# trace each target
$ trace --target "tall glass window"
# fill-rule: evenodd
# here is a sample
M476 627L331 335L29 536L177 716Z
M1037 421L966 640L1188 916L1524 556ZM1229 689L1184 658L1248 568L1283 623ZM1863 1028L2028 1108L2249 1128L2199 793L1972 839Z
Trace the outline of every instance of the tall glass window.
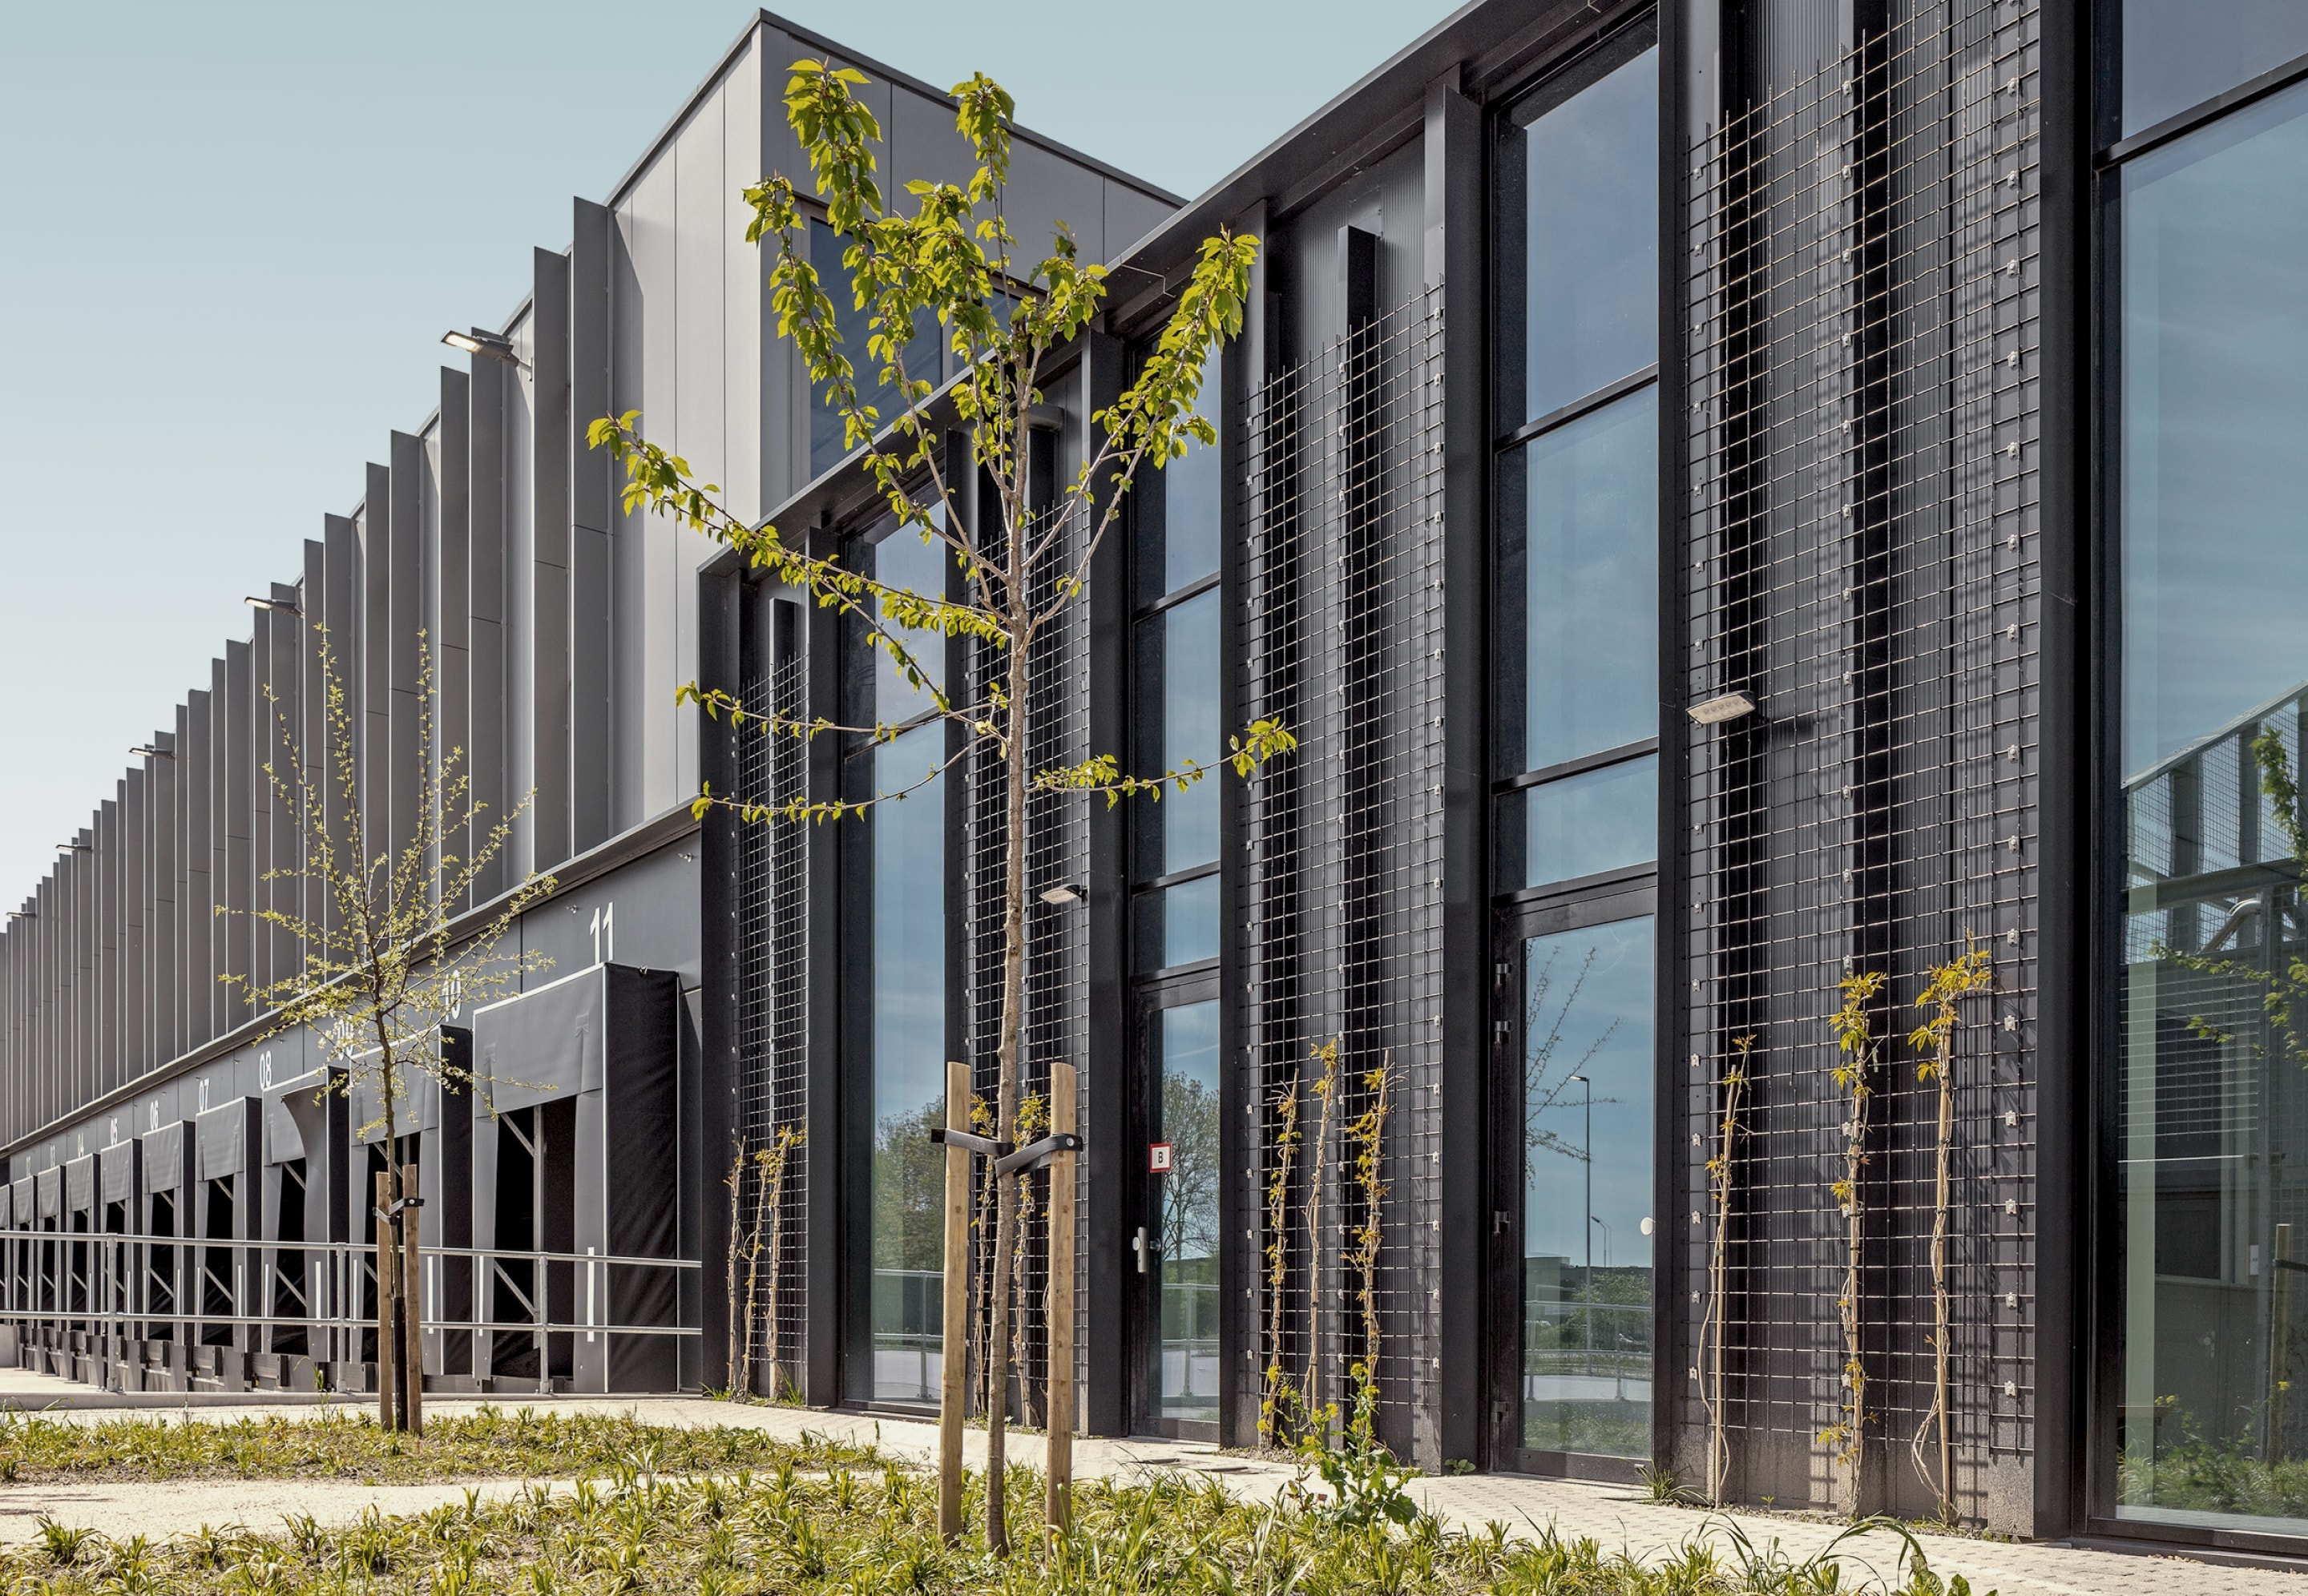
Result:
M2121 6L2106 8L2112 25L2110 90L2117 112L2110 138L2140 133L2308 53L2308 6L2293 0L2122 0Z
M870 1078L869 1170L870 1362L851 1371L850 1394L877 1401L926 1403L937 1400L942 1361L943 1155L926 1137L929 1128L944 1122L944 1063L947 1057L944 782L933 777L945 756L947 733L927 689L911 683L889 651L867 647L861 627L849 649L845 695L853 722L904 729L887 742L862 739L847 758L846 785L852 799L899 794L874 803L861 820L868 883L863 896L867 990L863 1006L866 1073ZM922 594L943 593L950 556L910 530L898 529L858 551L878 581ZM926 678L943 682L946 644L935 634L899 633Z
M1630 1457L1649 1455L1652 1359L1653 922L1645 917L1524 939L1522 949L1523 1346L1520 1442L1525 1449Z
M1216 1424L1219 1419L1221 1124L1219 1115L1219 1003L1209 1000L1152 1011L1151 1061L1157 1077L1150 1100L1152 1140L1169 1148L1168 1168L1156 1180L1158 1227L1150 1272L1156 1274L1158 1343L1154 1366L1151 1412L1165 1421Z
M854 367L859 406L874 409L879 425L887 426L903 409L903 401L892 386L879 382L881 363L867 353L872 313L855 304L854 278L844 259L850 245L824 222L814 219L810 225L809 262L832 304L842 350ZM810 474L813 478L831 468L850 452L844 419L832 404L830 390L822 390L811 414ZM943 369L943 353L934 318L917 318L916 335L905 348L907 374L918 381L938 382Z
M1219 542L1220 485L1216 449L1190 444L1186 455L1144 476L1132 506L1132 568L1138 612L1133 629L1133 768L1146 776L1217 761L1221 745ZM1133 959L1141 972L1193 964L1218 957L1219 783L1214 776L1186 788L1133 797ZM1218 415L1219 360L1214 354L1203 375L1199 410L1212 418Z
M2120 167L2112 184L2117 377L2121 777L2125 861L2116 1049L2123 1371L2113 1472L2116 1515L2308 1534L2308 907L2299 895L2308 845L2289 777L2297 776L2308 696L2308 85L2262 100ZM2161 33L2131 38L2127 63Z
M1658 721L1656 337L1657 50L1648 26L1622 35L1510 108L1500 123L1501 414L1511 424L1498 451L1497 606L1496 887L1510 892L1643 865L1656 854L1656 742Z
M1572 1457L1641 1459L1652 1454L1654 891L1658 771L1658 53L1653 25L1629 27L1505 108L1496 124L1498 358L1493 736L1494 868L1503 968L1519 973L1520 997L1502 1002L1503 1068L1521 1067L1498 1133L1505 1184L1499 1206L1520 1221L1520 1321L1500 1329L1521 1344L1514 1392L1497 1392L1502 1454L1548 1472L1572 1468Z

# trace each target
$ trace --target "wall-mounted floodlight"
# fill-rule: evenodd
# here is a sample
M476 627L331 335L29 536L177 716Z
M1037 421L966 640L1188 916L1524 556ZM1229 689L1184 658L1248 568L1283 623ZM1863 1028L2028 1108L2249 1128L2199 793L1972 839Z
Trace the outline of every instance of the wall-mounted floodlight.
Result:
M442 342L466 354L487 357L520 368L524 365L515 352L512 340L504 335L477 327L467 332L450 331L443 334Z
M150 744L140 744L132 747L128 751L132 756L149 758L173 758L172 751Z
M38 917L37 913L30 911L9 911L8 917L11 921L19 920L27 920Z
M59 852L94 852L91 845L77 841L69 841L56 845Z
M1069 883L1060 883L1046 888L1038 895L1044 903L1057 905L1072 905L1082 901L1086 896L1086 888Z
M279 612L292 614L301 614L300 606L293 602L261 597L254 596L245 596L244 602L252 607L260 611Z
M1735 721L1755 712L1758 707L1756 701L1745 692L1734 691L1714 697L1690 707L1687 712L1692 720L1701 725L1717 725Z

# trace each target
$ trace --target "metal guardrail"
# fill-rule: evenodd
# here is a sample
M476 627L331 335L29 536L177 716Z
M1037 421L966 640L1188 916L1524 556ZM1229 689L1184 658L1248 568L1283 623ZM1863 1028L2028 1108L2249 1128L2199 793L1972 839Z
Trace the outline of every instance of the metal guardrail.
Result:
M0 1227L0 1324L58 1327L134 1340L163 1340L129 1328L268 1328L330 1336L332 1349L357 1347L359 1333L375 1328L375 1314L361 1304L375 1290L375 1243L145 1234L139 1232ZM422 1331L470 1331L517 1336L575 1335L702 1336L696 1325L622 1325L602 1318L607 1268L702 1271L699 1260L530 1248L424 1248L418 1323ZM583 1299L583 1317L564 1320L548 1317L552 1290L538 1290L538 1269L569 1269L568 1289ZM461 1283L473 1300L464 1315L442 1312L444 1261L470 1262L478 1277ZM529 1317L510 1320L481 1317L484 1305L501 1289L534 1310ZM297 1305L249 1312L251 1289L283 1291ZM181 1309L211 1286L232 1301L229 1311ZM230 1279L217 1274L210 1255L222 1253L230 1259Z

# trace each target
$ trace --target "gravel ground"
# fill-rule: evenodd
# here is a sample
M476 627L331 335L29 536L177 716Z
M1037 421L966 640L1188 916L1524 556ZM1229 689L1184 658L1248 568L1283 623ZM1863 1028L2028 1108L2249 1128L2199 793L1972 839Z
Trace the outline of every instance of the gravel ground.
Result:
M307 1514L325 1523L353 1522L372 1506L393 1515L463 1501L465 1484L374 1486L297 1480L0 1484L0 1541L33 1539L43 1515L120 1538L140 1532L156 1540L232 1524L271 1533L289 1515ZM1653 1502L1627 1488L1492 1474L1423 1480L1415 1486L1425 1503L1457 1526L1477 1531L1494 1520L1526 1536L1548 1527L1648 1559L1699 1535L1727 1541L1732 1524L1760 1548L1775 1542L1795 1561L1821 1550L1839 1531L1833 1523L1761 1514L1712 1515ZM2005 1543L1930 1534L1921 1539L1935 1571L1966 1575L1979 1596L1994 1590L2003 1596L2308 1596L2308 1574L2047 1543ZM935 1455L934 1425L905 1420L685 1399L497 1398L499 1407L633 1415L648 1423L685 1427L741 1426L797 1439L805 1432L881 1446L887 1454L926 1463ZM1128 1480L1173 1472L1214 1477L1238 1496L1262 1500L1292 1477L1290 1468L1178 1441L1077 1439L1076 1474ZM0 1403L69 1422L102 1422L124 1416L122 1408L83 1405L95 1393L71 1383L0 1369ZM238 1403L194 1406L176 1403L134 1409L139 1416L225 1422L245 1416L318 1414L323 1407ZM1846 1545L1847 1582L1868 1562L1891 1574L1899 1546L1887 1537ZM1012 1437L1012 1459L1038 1466L1044 1454L1038 1436ZM966 1436L965 1456L975 1467L984 1461L983 1431ZM517 1492L520 1481L473 1482L491 1498ZM430 1412L471 1405L464 1399L433 1399Z

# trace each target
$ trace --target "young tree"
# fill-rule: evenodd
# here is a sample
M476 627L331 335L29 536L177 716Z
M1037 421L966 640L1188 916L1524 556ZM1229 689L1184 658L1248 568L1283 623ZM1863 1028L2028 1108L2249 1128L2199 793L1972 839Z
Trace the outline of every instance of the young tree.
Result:
M1014 1139L1019 1102L1029 794L1161 794L1211 773L1197 762L1156 774L1124 773L1109 754L1065 768L1036 768L1028 750L1031 646L1082 596L1094 552L1120 517L1135 473L1217 441L1195 406L1207 356L1239 331L1258 240L1222 229L1206 240L1169 322L1133 383L1091 420L1101 435L1050 507L1029 502L1029 418L1046 375L1105 305L1106 270L1082 261L1063 228L1044 258L1028 262L1003 219L1014 102L982 73L954 88L958 128L973 151L975 170L966 185L909 182L910 215L890 210L874 177L878 123L855 92L867 80L833 64L803 60L792 67L785 102L831 230L843 241L854 307L867 313L866 365L895 414L883 416L843 345L833 302L808 258L809 210L791 178L776 175L745 192L754 215L746 237L774 247L769 279L780 335L792 339L890 511L955 562L962 597L911 592L788 545L772 527L750 528L693 479L687 464L640 434L638 411L592 424L591 444L611 447L626 468L625 508L649 507L726 542L854 625L960 733L958 749L915 784L858 802L794 802L778 812L789 819L833 818L905 797L967 758L989 755L1003 778L1003 931L996 1137ZM1014 1182L1004 1182L997 1211L987 1343L992 1391L1006 1390L1012 1256L1017 1240ZM894 728L783 718L692 683L683 699L771 735L841 734L890 742ZM1261 720L1233 736L1227 759L1242 776L1296 744L1279 724ZM952 691L916 650L919 638L965 639L982 667ZM958 373L934 406L934 383L911 376L906 350L917 338L943 340ZM994 490L974 519L961 513L955 485L982 469ZM988 1414L988 1478L1003 1479L1005 1415L998 1402ZM988 1543L1007 1549L1002 1491L988 1491ZM948 460L940 443L950 427L968 430L969 459ZM696 806L729 805L752 820L766 811L708 790Z
M503 953L499 943L522 914L554 888L552 877L531 875L503 900L487 923L468 937L452 936L453 920L511 839L513 821L530 800L494 821L472 793L461 748L435 755L433 668L423 634L418 640L417 776L409 790L390 794L416 811L397 847L364 811L356 716L322 627L323 639L320 650L324 747L309 759L271 691L283 757L263 767L276 802L285 806L297 836L297 856L264 872L263 882L289 884L286 906L230 911L280 932L297 949L296 968L264 982L239 974L222 977L271 1019L259 1039L306 1029L334 1069L328 1089L373 1097L377 1112L355 1133L382 1132L387 1148L386 1201L378 1222L392 1245L380 1250L377 1359L384 1428L418 1428L418 1357L408 1317L411 1283L398 1261L414 1255L403 1227L416 1223L402 1187L401 1110L420 1077L452 1090L472 1086L478 1077L445 1058L441 1029L464 1006L489 1000L551 963L539 952Z

